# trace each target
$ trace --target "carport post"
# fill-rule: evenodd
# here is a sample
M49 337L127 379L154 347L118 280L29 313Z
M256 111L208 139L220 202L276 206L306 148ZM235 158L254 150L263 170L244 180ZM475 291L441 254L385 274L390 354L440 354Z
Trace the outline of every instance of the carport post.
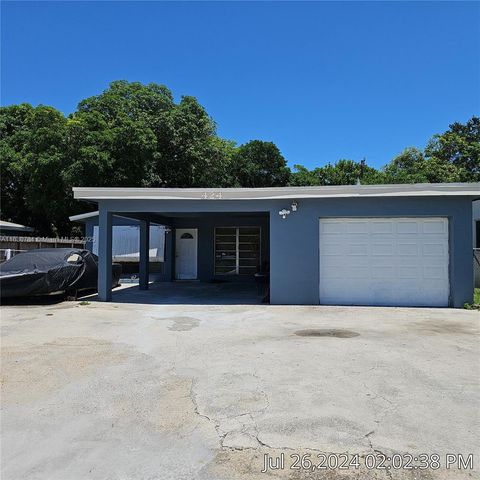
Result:
M110 301L112 296L111 290L112 286L112 213L100 207L99 214L99 222L98 255L99 259L98 264L98 297L100 301Z
M140 248L139 271L139 286L140 290L148 290L149 282L149 244L150 222L145 220L140 220Z

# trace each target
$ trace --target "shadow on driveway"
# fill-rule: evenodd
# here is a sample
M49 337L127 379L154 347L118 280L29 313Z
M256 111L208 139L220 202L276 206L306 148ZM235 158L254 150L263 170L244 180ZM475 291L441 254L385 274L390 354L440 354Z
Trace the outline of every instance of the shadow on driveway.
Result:
M112 303L127 303L176 305L180 304L191 305L253 305L262 304L263 295L258 293L256 283L215 283L193 282L155 282L149 284L149 290L139 290L138 284L127 284L112 291ZM97 294L82 298L92 301L97 301Z

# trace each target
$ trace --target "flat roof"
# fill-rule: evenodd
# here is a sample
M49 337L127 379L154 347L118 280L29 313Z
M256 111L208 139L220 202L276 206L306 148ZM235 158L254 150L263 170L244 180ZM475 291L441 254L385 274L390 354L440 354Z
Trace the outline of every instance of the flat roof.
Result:
M29 232L33 232L34 229L30 227L8 221L0 220L0 230L19 231Z
M69 220L81 223L86 223L87 220L91 218L98 217L99 215L99 211L97 210L98 211L89 212L81 214L75 215L69 217ZM139 219L131 216L114 214L114 217L122 218L139 222ZM153 225L158 225L163 226L159 222L149 222Z
M103 200L195 200L260 200L283 199L318 198L373 197L450 196L465 196L480 197L480 183L434 183L430 184L354 185L330 186L292 187L244 188L113 188L91 187L73 187L74 199L94 201Z
M98 209L97 211L89 212L81 214L70 216L69 219L71 221L80 221L80 222L89 218L96 217L99 215Z

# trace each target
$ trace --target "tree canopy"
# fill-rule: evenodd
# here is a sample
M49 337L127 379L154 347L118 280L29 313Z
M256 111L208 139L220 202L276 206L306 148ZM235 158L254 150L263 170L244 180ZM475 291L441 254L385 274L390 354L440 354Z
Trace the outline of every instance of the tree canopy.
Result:
M279 149L274 143L256 139L239 146L233 141L221 138L216 134L216 124L196 98L186 95L176 103L170 90L164 85L122 81L114 81L103 93L80 101L76 111L67 116L51 106L13 105L0 108L1 219L33 226L40 235L69 235L73 230L67 216L87 210L86 206L73 200L71 188L75 186L176 187L252 187L353 184L361 180L363 184L471 181L480 181L480 119L474 116L464 124L454 122L447 131L432 138L423 151L414 147L407 148L380 170L358 161L343 159L310 170L298 164L292 172Z
M293 166L296 170L291 176L291 185L300 186L319 185L351 185L360 182L364 184L369 184L384 183L381 173L372 167L369 167L364 161L356 162L352 160L342 159L334 164L329 163L322 167L316 167L312 171L300 165Z
M271 142L265 142L258 140L254 140L237 148L234 153L231 161L234 186L255 188L256 187L283 186L287 185L290 174L290 170L285 159L276 145Z

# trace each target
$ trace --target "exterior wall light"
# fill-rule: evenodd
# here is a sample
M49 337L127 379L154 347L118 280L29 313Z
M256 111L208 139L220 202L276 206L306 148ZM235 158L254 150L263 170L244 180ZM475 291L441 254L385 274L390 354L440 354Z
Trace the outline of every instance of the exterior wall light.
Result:
M294 200L291 205L291 210L294 212L296 212L298 207L298 203Z
M284 219L286 219L286 216L290 214L290 210L283 209L278 212L280 216Z

